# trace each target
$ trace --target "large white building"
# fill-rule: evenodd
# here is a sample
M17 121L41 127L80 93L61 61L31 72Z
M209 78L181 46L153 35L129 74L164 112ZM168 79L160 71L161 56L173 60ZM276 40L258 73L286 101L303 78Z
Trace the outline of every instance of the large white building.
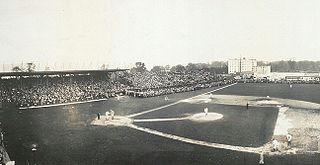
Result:
M229 73L246 72L255 72L256 70L257 64L257 60L255 59L251 59L241 58L239 59L229 59L228 62L228 73L231 74Z

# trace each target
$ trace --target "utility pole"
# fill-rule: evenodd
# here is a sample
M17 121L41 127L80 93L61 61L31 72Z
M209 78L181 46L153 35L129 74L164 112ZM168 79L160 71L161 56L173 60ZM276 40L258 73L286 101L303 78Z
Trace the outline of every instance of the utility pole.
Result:
M241 66L241 55L240 53L240 58L239 65L240 69L239 67L239 71L241 74L241 69L242 71Z

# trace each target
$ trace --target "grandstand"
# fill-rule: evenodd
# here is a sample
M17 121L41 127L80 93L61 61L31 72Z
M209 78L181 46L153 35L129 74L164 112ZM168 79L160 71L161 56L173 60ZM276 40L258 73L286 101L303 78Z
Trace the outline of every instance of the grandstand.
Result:
M123 75L128 69L111 69L109 70L80 70L58 71L48 71L26 72L6 72L0 73L1 97L1 101L6 106L14 104L20 107L40 106L52 104L57 104L91 100L105 98L116 95L114 94L121 91L120 85L117 81L120 75Z
M111 70L79 70L57 71L16 72L8 72L0 73L1 97L1 101L4 106L13 105L20 107L20 109L39 108L62 105L96 101L103 100L120 95L127 95L135 97L152 97L157 96L191 91L218 86L225 84L230 83L226 78L207 71L198 70L182 74L174 72L164 72L166 73L148 71L140 72L127 72L129 69L115 69Z

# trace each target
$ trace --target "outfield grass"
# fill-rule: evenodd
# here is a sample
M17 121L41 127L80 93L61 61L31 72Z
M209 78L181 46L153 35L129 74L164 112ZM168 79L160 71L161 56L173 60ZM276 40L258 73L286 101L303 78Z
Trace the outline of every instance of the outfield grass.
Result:
M287 99L291 99L320 103L320 84L293 84L291 89L288 84L284 84L264 83L238 83L237 85L233 86L230 87L220 91L215 92L215 94L234 95L255 96L262 96L266 97L267 96Z

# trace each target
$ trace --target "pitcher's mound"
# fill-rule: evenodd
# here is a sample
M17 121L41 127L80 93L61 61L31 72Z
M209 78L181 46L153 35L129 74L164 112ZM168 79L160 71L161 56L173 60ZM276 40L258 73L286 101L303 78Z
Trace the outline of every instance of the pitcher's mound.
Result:
M222 116L224 115L217 113L208 113L207 115L204 113L199 113L195 114L191 115L193 116L188 117L189 119L190 120L198 122L206 122L218 120L224 117Z

